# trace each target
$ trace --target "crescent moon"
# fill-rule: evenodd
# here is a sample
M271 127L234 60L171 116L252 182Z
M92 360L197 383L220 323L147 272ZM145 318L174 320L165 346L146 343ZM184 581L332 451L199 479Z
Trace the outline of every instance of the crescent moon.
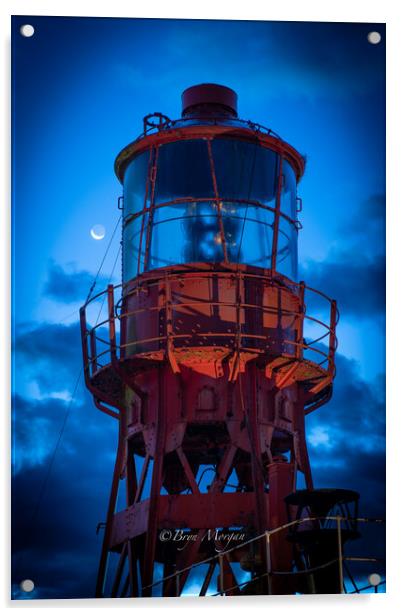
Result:
M90 233L91 237L95 240L102 240L105 236L105 230L103 226L99 225L95 225L90 231Z

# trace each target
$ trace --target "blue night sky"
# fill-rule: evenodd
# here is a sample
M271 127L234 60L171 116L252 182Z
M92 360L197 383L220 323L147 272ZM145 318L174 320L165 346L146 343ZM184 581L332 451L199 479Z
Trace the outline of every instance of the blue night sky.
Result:
M104 519L116 445L116 423L95 409L80 379L72 405L70 401L82 363L77 311L84 302L119 217L116 201L122 189L113 172L114 157L142 131L142 117L157 110L172 118L180 117L182 91L190 85L213 81L233 88L239 95L239 116L269 126L307 157L306 173L298 188L303 201L299 239L299 278L338 300L341 316L334 397L329 404L307 418L308 440L316 486L350 487L361 492L361 512L371 517L385 514L384 370L385 252L385 27L381 24L360 24L28 17L13 17L13 281L14 405L13 472L15 582L28 577L36 581L35 597L92 597L102 536L95 533L97 523ZM96 288L105 288L116 258L121 232L115 235ZM35 509L68 408L67 422L36 515ZM90 228L101 223L107 231L102 242L91 239ZM33 38L20 37L19 27L28 22L36 28ZM384 37L379 45L369 45L366 35L375 29ZM113 281L119 283L120 263L116 264Z

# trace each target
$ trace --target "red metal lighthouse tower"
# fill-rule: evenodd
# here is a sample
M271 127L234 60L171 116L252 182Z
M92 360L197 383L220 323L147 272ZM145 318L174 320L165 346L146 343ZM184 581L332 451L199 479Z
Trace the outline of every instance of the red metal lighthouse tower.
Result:
M114 168L124 187L123 212L123 281L119 288L107 288L108 317L95 326L88 321L88 304L81 310L85 379L98 407L119 421L119 440L97 584L97 596L181 595L185 591L193 563L208 561L195 581L202 596L213 583L220 593L238 594L241 571L254 573L268 561L273 570L291 571L293 566L292 545L283 534L273 539L268 553L256 550L252 555L247 545L220 559L218 568L211 559L225 542L217 533L236 533L249 539L289 521L285 501L302 479L307 490L313 489L305 436L305 415L330 399L334 374L336 303L297 280L297 236L301 226L296 216L302 207L296 188L304 170L304 159L293 147L260 125L237 118L237 93L223 86L204 83L184 91L182 118L174 121L158 113L144 118L144 133L119 154ZM314 292L326 305L328 319L308 315L308 296ZM249 592L288 592L280 579L249 587ZM117 511L119 484L126 485L126 505Z

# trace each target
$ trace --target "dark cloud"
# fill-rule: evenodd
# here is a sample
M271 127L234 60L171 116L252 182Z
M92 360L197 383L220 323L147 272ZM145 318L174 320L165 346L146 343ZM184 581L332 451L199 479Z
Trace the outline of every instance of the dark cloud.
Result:
M340 231L347 241L358 244L359 252L366 252L370 255L381 255L385 254L385 230L386 208L386 199L384 194L374 194L361 203L355 214L341 227Z
M96 536L96 526L105 517L117 438L116 422L96 410L88 396L84 404L75 403L71 406L63 436L53 461L45 490L42 490L68 405L60 401L48 400L37 402L19 397L14 401L14 455L19 459L12 487L12 522L13 579L16 599L19 595L18 584L25 577L35 581L37 598L69 598L93 596L102 534Z
M12 407L13 439L13 474L43 465L49 458L52 449L55 445L55 436L62 425L64 416L67 410L68 403L58 399L49 399L42 401L27 400L20 396L16 395L13 400Z
M385 493L386 483L384 374L371 383L362 379L358 371L357 363L338 354L337 359L337 375L335 380L333 397L328 404L307 416L306 423L308 445L315 487L334 487L355 490L360 494L359 507L359 516L366 518L385 518L386 512ZM385 524L372 522L359 524L360 538L346 544L346 554L350 556L366 556L385 559ZM349 563L353 575L360 579L360 586L367 585L367 576L374 570L385 577L385 560L374 564Z
M380 516L385 514L385 421L384 376L380 377L375 381L370 383L362 379L355 362L339 354L336 359L337 367L337 375L335 380L333 397L329 403L307 417L306 424L312 465L316 470L314 476L316 484L320 486L333 486L354 489L361 493L361 502L364 515Z
M39 398L16 395L12 401L13 425L12 541L14 597L20 598L19 582L25 578L33 579L36 585L35 598L68 598L93 596L102 533L96 537L96 526L105 516L116 447L117 423L96 409L81 377L74 397L74 386L82 370L80 329L77 323L70 325L39 323L21 327L15 340L14 355L17 392L32 380L37 384L40 392Z
M371 89L384 81L384 69L385 47L384 43L377 45L370 45L367 40L367 34L374 29L380 32L384 38L385 30L384 24L328 23L322 23L286 22L281 24L276 24L272 29L278 56L283 63L289 65L294 72L317 77L322 80L323 87L340 82L345 85L349 84L352 91Z
M352 316L358 319L383 315L385 311L385 257L369 258L352 250L350 251L343 251L322 262L308 261L300 269L299 277L307 281L309 286L319 290L336 299L341 315ZM309 297L309 309L320 308L322 303L320 299L312 294Z
M170 61L176 62L178 68L174 76L167 71L163 77L167 92L172 91L172 77L188 80L188 63L194 64L192 57L208 36L211 43L204 49L204 55L213 71L215 66L221 68L222 40L231 52L231 64L222 67L225 75L237 81L239 75L247 75L247 90L257 97L276 97L290 91L297 96L310 96L331 97L338 96L351 98L357 95L363 95L367 107L367 93L383 93L385 44L369 45L367 35L374 27L385 37L385 28L383 24L374 24L306 22L233 22L218 21L214 23L199 22L172 24L168 34ZM141 77L141 71L127 63L119 66L119 77L126 88L128 80L132 88ZM151 74L149 79L151 88L156 91L161 82ZM267 86L262 90L261 83ZM238 45L240 39L243 45Z
M384 314L385 310L385 195L373 195L362 203L353 216L338 230L342 241L342 248L332 250L325 261L306 261L300 268L299 276L308 282L309 286L320 290L337 300L340 314L357 318L377 317ZM317 295L309 294L309 309L322 307L321 301Z
M94 281L94 275L87 271L77 271L70 266L71 271L67 271L53 261L49 261L48 276L43 289L43 294L49 298L59 302L68 303L79 301L84 303L91 287ZM97 288L102 289L106 287L107 281L102 277L97 280Z
M315 487L335 487L354 490L360 494L358 516L372 520L385 519L386 515L385 486L386 470L385 450L381 447L367 451L360 443L364 437L369 441L376 440L371 433L362 427L359 438L355 439L353 432L346 432L343 438L338 440L337 447L329 453L322 448L315 451L310 447L310 458L313 466L314 480ZM355 556L385 559L385 536L386 523L372 522L360 522L358 526L360 538L347 543L345 547L345 553L350 556ZM367 585L367 575L375 571L385 576L385 560L378 563L350 563L350 568L354 576L362 578L361 586ZM330 427L328 431L331 436Z
M36 323L20 328L14 343L15 379L18 392L29 382L35 382L42 396L51 395L58 392L72 393L76 380L82 369L83 364L81 346L81 332L78 322L68 325L53 323ZM100 327L97 331L99 337L105 340L109 339L105 327ZM102 342L98 342L98 352L102 352L107 347Z
M14 347L15 357L15 364L18 371L15 377L18 384L25 380L30 379L34 380L43 394L58 391L71 390L82 363L80 348L81 342L81 337L78 323L67 325L40 323L26 328L17 334Z

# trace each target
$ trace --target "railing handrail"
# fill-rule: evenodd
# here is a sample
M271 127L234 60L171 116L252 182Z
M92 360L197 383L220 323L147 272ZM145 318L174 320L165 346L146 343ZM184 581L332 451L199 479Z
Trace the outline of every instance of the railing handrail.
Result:
M193 125L197 126L196 122L199 121L201 126L219 125L226 126L233 126L233 128L248 128L253 131L268 135L283 141L279 134L267 127L258 123L247 120L220 115L207 117L201 115L182 118L171 119L165 116L166 120L161 124L158 125L146 124L144 129L132 143L136 143L149 135L177 128L181 128L183 123L196 123ZM144 120L151 116L146 116Z
M165 272L163 268L157 268L136 277L137 285L124 294L125 299L138 290L142 285L151 286L159 284L162 276L166 279L171 280L182 278L183 274L191 273L193 277L200 276L202 279L209 270L202 270L187 272ZM226 270L219 273L222 276L237 278L248 278L252 279L256 278L268 281L277 282L275 275L261 274L253 272L247 272ZM330 303L334 300L323 292L308 285L303 281L298 282L289 280L289 290L291 286L295 290L303 286L308 291L320 296ZM103 295L107 293L107 289L104 289L90 298L84 305L84 308ZM131 283L131 280L124 283L113 285L114 291ZM154 271L156 278L144 278L143 275L152 274ZM185 266L187 264L177 264L178 268ZM214 271L214 274L218 273Z
M254 352L261 355L267 352L263 349L249 347L241 343L246 339L251 339L263 341L267 339L265 334L242 331L242 321L236 326L237 320L241 319L240 314L248 310L256 310L265 315L277 315L292 320L282 330L293 328L297 334L297 339L282 338L277 341L283 345L283 353L285 357L292 357L286 351L286 346L293 346L296 351L295 360L310 361L303 357L303 351L311 352L324 358L319 362L310 362L320 367L327 362L323 369L334 378L335 374L334 355L338 344L335 329L339 314L335 302L322 292L308 286L303 282L295 283L291 280L288 285L282 283L279 288L285 289L299 301L298 309L246 302L237 296L231 301L197 298L190 301L180 301L180 297L169 292L169 303L166 299L159 305L154 305L121 312L121 302L161 284L160 272L156 271L157 278L139 278L134 286L124 293L124 284L109 285L108 289L101 291L89 300L82 309L85 321L85 325L82 332L84 340L89 336L91 341L91 350L86 360L93 372L108 365L98 362L99 358L107 354L107 349L97 353L96 340L106 345L111 353L120 350L147 344L165 342L174 351L174 340L186 338L205 340L212 338L230 339L237 336L237 352ZM171 327L160 335L117 344L103 338L97 334L107 323L115 329L115 324L110 322L111 319L121 321L145 312L157 312L169 310L170 316L173 310L193 308L198 306L216 306L236 308L236 321L232 322L236 331L216 332L207 331L174 333ZM121 297L111 310L110 305L107 318L88 328L86 320L86 310L88 306L111 292L113 298L115 289L120 289L122 293ZM307 313L305 299L306 290L320 296L330 304L329 323ZM245 280L261 280L270 286L277 286L278 280L266 274L230 270L222 272L223 276L234 281ZM309 322L320 327L323 333L310 340L301 334L302 328L298 323ZM183 273L164 271L163 284L171 286L172 282L183 280ZM205 280L209 270L193 271L191 278ZM316 345L329 337L328 347L323 350Z
M337 522L348 521L352 521L356 523L384 523L386 519L378 518L368 518L344 516L309 516L297 519L271 530L268 530L236 546L220 552L212 556L197 562L162 578L142 588L151 588L169 579L176 578L186 572L196 567L213 561L219 559L220 556L225 556L234 551L242 548L264 538L270 537L297 524L301 524L309 521L332 520ZM272 571L268 573L271 574L279 573ZM334 562L338 562L337 558Z

